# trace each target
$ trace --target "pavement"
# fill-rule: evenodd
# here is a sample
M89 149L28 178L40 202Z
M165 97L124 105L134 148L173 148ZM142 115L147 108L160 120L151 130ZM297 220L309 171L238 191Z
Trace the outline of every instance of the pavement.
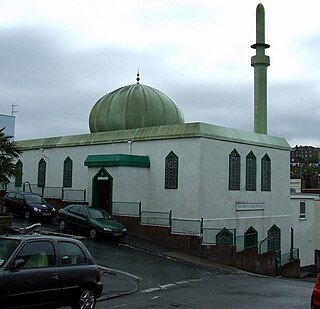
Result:
M238 274L245 274L260 277L268 277L266 276L252 273L235 268L231 266L225 265L211 261L201 257L189 254L185 252L178 251L168 247L149 241L130 235L128 235L120 242L127 246L147 251L154 254L160 255L200 266L231 271ZM102 295L99 301L101 301L126 295L136 293L139 289L139 278L127 273L121 272L121 271L100 266L102 273L102 279L104 286ZM311 282L315 282L315 277L306 276L296 280L301 280ZM87 238L73 235L69 235L69 237L79 237L80 241Z
M249 274L249 273L230 266L220 264L186 253L174 250L168 247L149 241L144 240L127 234L126 238L121 241L122 244L150 252L150 253L159 255L186 262L187 263L218 269L228 270L236 273ZM126 295L138 292L139 290L139 278L127 273L116 270L100 266L103 274L102 279L104 286L103 292L101 298L97 301L101 301ZM265 277L265 276L254 274L250 274L257 276Z

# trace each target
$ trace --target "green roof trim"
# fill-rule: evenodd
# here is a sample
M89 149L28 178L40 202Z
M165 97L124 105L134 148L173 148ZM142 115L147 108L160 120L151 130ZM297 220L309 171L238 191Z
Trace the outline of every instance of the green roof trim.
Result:
M188 123L182 124L140 128L136 129L120 130L78 135L55 137L17 141L17 145L21 150L44 149L49 148L74 147L104 144L121 143L130 141L135 142L141 141L171 139L194 138L204 138L227 141L278 149L290 151L291 147L284 138L269 135L243 131L199 122L195 123Z
M121 166L142 167L146 168L150 168L150 161L148 156L127 155L125 154L110 154L108 155L89 155L86 159L84 163L85 166L92 167L102 167Z

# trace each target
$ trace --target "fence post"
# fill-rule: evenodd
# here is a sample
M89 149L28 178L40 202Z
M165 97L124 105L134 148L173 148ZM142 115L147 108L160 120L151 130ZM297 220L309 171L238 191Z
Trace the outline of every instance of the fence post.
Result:
M205 219L201 218L200 229L199 245L199 257L203 256L202 255L202 249L203 233L203 224L204 220Z
M141 224L141 219L142 211L141 207L142 209L141 204L141 200L139 203L139 224Z
M169 213L169 234L171 234L172 228L172 210L170 210Z
M86 188L84 191L84 203L86 200Z
M64 199L64 191L65 191L64 187L62 187L62 202Z

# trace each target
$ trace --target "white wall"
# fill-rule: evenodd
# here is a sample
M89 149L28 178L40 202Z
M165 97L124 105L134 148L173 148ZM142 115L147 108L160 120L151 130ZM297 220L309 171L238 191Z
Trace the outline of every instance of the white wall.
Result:
M290 155L289 151L205 138L185 138L181 139L167 139L133 142L131 149L132 155L140 155L149 156L151 168L123 167L106 167L107 172L113 177L113 201L142 201L142 210L167 211L172 210L174 217L186 218L207 219L206 224L215 227L237 228L238 235L243 234L251 225L258 231L260 240L266 237L268 229L275 223L281 230L282 250L286 253L290 248L289 169L289 163ZM99 168L89 168L83 165L88 155L128 153L128 143L107 144L77 147L70 147L25 151L21 159L24 165L23 181L37 183L38 162L43 157L47 163L47 186L61 187L63 182L63 163L68 155L73 161L73 189L87 189L87 201L91 203L92 193L92 177L98 172ZM241 191L228 190L229 164L229 155L235 147L241 156ZM178 180L178 189L165 189L165 157L172 151L179 157ZM257 191L251 192L245 191L246 155L252 150L257 158ZM272 191L268 192L261 192L260 185L261 158L267 153L271 160ZM263 203L263 210L245 211L240 211L236 209L236 203Z
M313 265L314 263L315 240L314 237L314 208L315 210L314 200L316 196L308 194L295 194L291 195L290 199L291 221L292 226L294 229L294 247L299 248L301 262L301 266ZM306 212L305 219L300 219L300 202L305 202L305 210Z

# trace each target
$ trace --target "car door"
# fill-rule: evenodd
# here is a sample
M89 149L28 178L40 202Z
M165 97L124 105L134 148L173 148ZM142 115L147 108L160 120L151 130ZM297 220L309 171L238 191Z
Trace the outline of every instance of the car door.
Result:
M58 242L58 258L60 266L59 279L59 287L62 292L60 296L61 300L66 301L66 299L73 299L76 295L80 286L87 282L93 280L89 270L88 260L86 254L79 245L73 242L67 240L63 240Z
M88 210L84 207L79 207L79 214L78 227L80 231L84 233L88 233L89 231L90 226Z
M23 216L25 212L26 205L24 196L20 193L17 193L14 199L13 208L14 206L14 213L15 213L20 216Z
M76 205L74 206L72 206L68 211L66 216L65 217L66 222L68 227L69 228L76 231L79 230L79 210L80 206Z
M56 262L56 256L54 247L54 243L49 240L33 240L25 243L5 270L3 276L3 292L4 298L3 303L5 307L33 306L54 304L57 300L59 295L58 276L59 269ZM20 263L20 266L16 268L12 268L13 263Z

